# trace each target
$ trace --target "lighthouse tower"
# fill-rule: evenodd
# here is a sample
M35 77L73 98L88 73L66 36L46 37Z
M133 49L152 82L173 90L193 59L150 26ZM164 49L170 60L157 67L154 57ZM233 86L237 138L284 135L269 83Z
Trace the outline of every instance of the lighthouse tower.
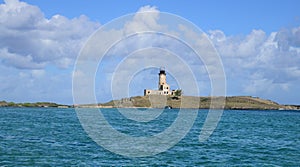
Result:
M164 67L160 68L159 77L158 90L161 91L162 94L166 95L170 94L170 87L166 82L166 73L164 68L162 68Z
M174 95L175 90L170 91L170 86L167 84L166 79L166 75L165 68L161 67L163 68L160 68L160 70L158 74L159 75L158 84L158 90L144 89L144 96L149 95Z

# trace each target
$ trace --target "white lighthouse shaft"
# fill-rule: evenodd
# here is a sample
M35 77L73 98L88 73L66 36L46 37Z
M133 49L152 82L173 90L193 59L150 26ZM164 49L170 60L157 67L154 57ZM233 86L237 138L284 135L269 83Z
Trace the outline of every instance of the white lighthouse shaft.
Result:
M166 73L164 69L160 69L159 76L158 90L167 91L168 93L169 89L169 86L166 82Z
M158 90L154 90L146 89L145 88L144 93L145 97L147 95L173 95L174 92L172 91L170 91L170 86L167 84L166 79L166 73L164 68L161 68L159 74L158 86Z

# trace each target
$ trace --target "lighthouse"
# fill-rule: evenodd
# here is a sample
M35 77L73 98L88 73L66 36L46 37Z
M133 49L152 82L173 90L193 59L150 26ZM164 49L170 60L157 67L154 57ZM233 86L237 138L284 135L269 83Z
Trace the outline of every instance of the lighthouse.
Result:
M170 87L166 82L166 73L164 68L162 68L164 67L160 68L159 77L158 90L163 92L160 92L165 95L169 95L170 93Z
M147 95L171 95L175 92L170 90L170 86L167 84L166 79L166 72L164 67L161 67L158 74L159 75L158 82L158 90L154 90L146 89L145 88L144 93L145 97Z
M162 68L160 68L160 71L158 75L159 75L159 79L158 88L160 90L162 85L166 84L166 75L165 70L162 66Z

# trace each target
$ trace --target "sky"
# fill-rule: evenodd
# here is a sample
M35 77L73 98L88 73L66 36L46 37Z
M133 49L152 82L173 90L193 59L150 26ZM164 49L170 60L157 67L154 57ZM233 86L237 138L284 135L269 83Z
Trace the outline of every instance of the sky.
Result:
M92 34L100 27L121 16L128 14L135 14L139 11L153 11L157 13L165 12L177 15L191 22L205 32L218 52L223 63L227 84L227 95L231 96L238 95L256 96L275 101L282 104L300 104L300 41L300 1L296 0L248 0L242 1L234 0L186 1L132 0L120 5L120 1L110 0L101 1L81 0L72 1L64 0L56 1L52 0L6 0L0 2L0 100L19 102L26 102L47 101L68 104L73 104L72 89L72 80L74 65L81 49ZM157 71L150 69L135 76L129 88L132 95L143 95L143 87L152 88L157 84ZM98 70L104 75L98 74L96 88L98 100L102 102L108 101L112 98L106 78L112 73L108 70ZM209 80L204 77L198 80L201 95L210 95ZM116 59L112 57L100 65L108 68ZM176 87L175 78L170 74L168 79L172 87ZM144 74L149 76L145 84ZM149 20L139 20L144 23ZM148 40L153 40L149 36Z

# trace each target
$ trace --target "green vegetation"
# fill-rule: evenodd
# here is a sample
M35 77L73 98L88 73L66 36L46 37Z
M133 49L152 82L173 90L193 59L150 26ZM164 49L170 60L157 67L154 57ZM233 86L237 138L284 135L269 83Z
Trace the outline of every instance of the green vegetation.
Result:
M182 90L181 89L177 89L174 93L175 96L177 97L182 95Z
M218 108L231 109L242 109L249 110L253 109L264 110L268 110L272 109L276 110L280 109L287 110L300 110L300 105L281 105L275 102L269 100L261 99L257 97L245 96L217 97L202 97L186 96L182 96L182 91L178 90L173 96L155 95L143 96L139 96L127 98L124 98L120 100L113 100L109 102L100 104L94 104L78 105L74 106L64 105L48 102L24 103L16 103L12 102L0 101L0 107L53 107L64 108L77 107L100 108L130 108L134 107L145 108L164 108L165 106L169 106L173 108L195 108L204 109L213 108L220 109ZM225 101L225 103L217 103L220 102Z
M281 105L275 102L269 100L261 99L257 97L245 96L218 97L204 97L182 96L179 98L174 98L182 92L179 90L175 96L152 95L146 96L141 96L126 98L119 100L114 100L107 103L99 104L93 107L125 108L136 107L140 107L149 108L147 107L156 108L163 108L166 106L170 106L173 108L196 108L203 109L214 108L219 109L217 108L232 109L243 109L252 110L250 109L268 110L275 109L273 110L284 109L300 109L300 106L286 105ZM224 100L226 104L218 103L218 101L222 102ZM213 98L216 103L211 104Z
M44 102L28 103L29 102L23 103L16 103L12 102L0 101L0 107L55 107L68 108L73 106L66 105L56 104L58 103Z

